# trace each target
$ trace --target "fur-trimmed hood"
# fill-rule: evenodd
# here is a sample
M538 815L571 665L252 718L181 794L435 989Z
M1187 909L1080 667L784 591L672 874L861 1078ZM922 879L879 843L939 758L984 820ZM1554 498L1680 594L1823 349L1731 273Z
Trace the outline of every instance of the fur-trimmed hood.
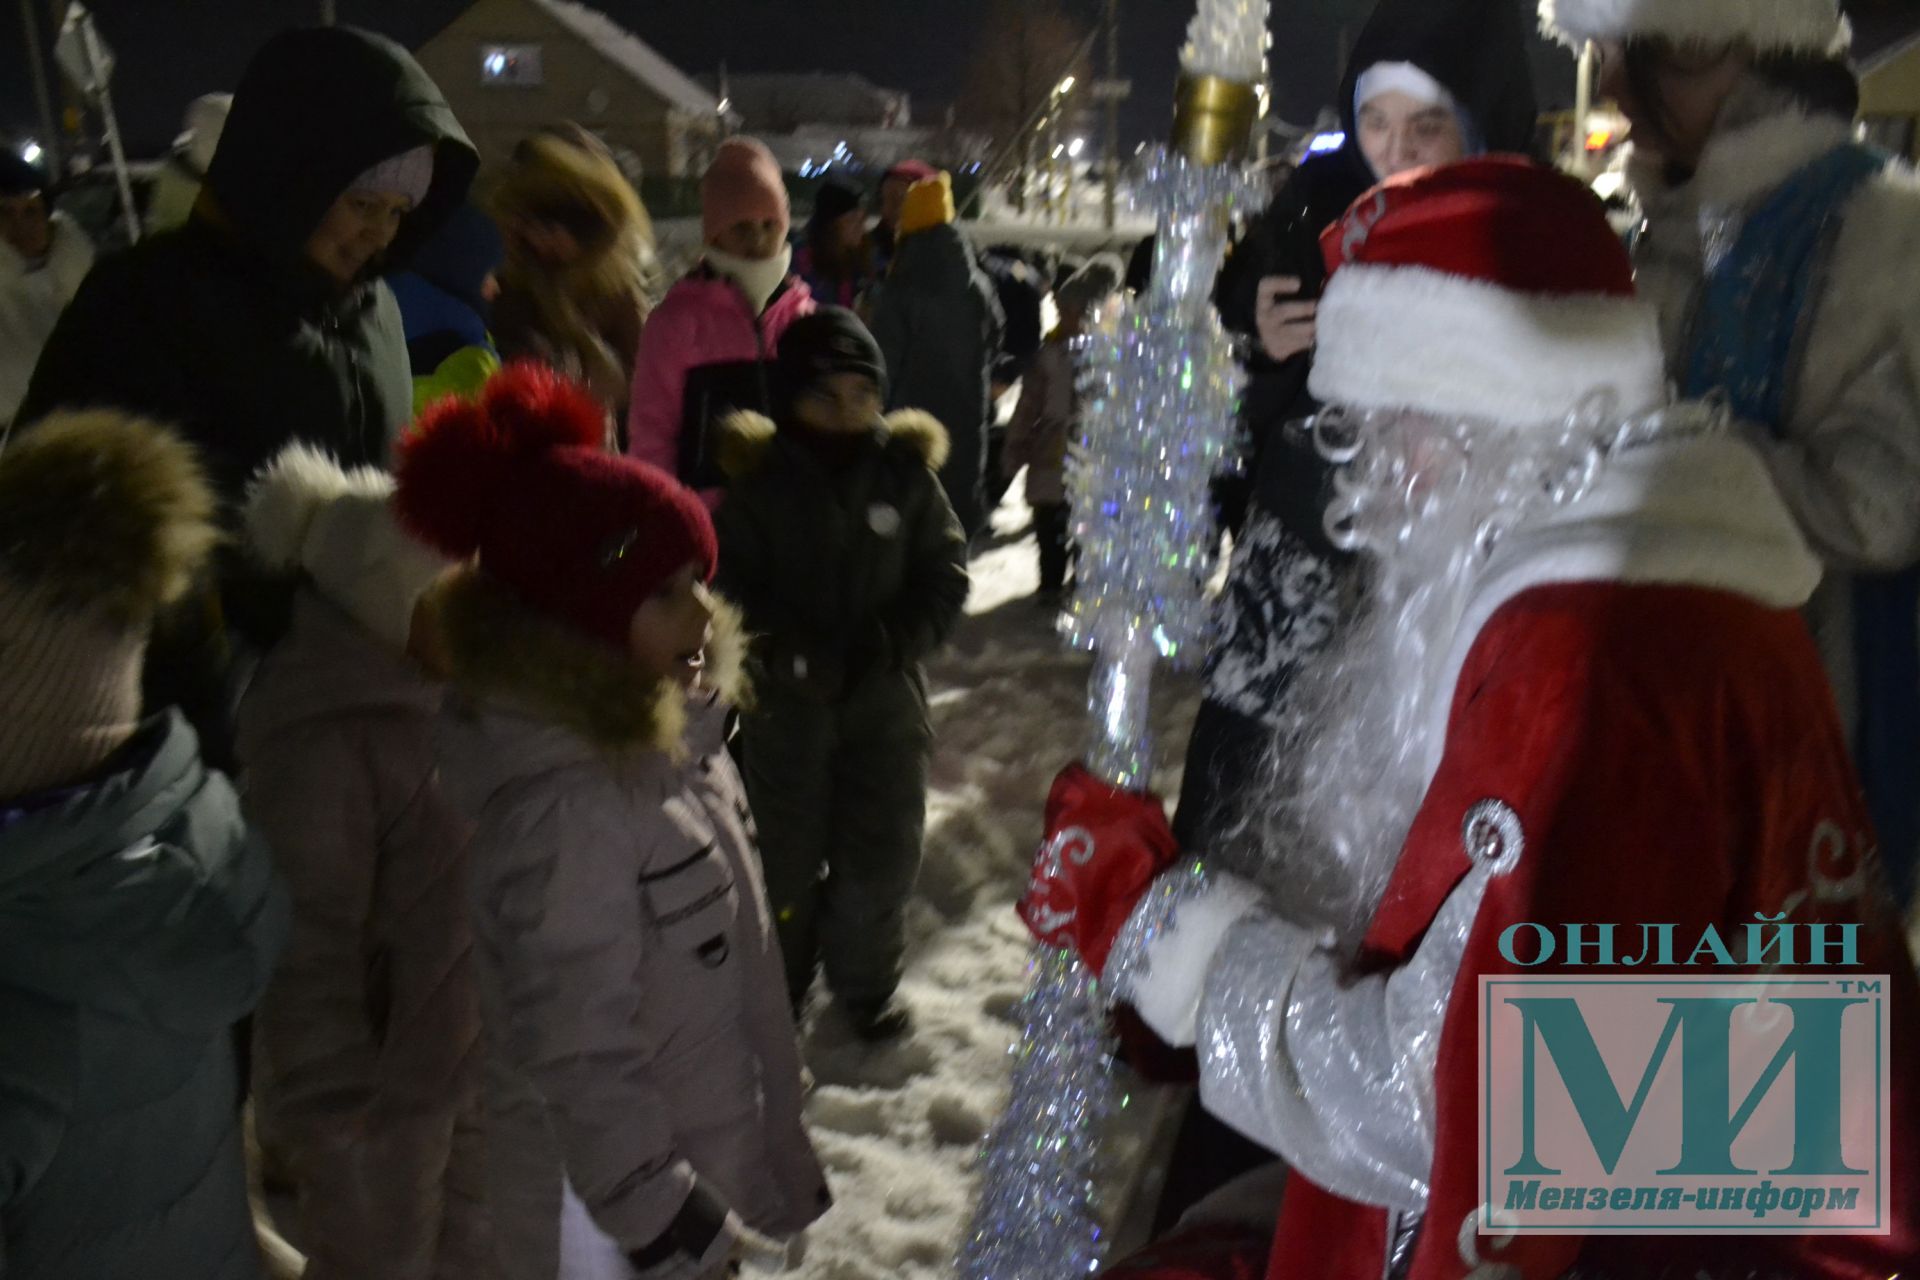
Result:
M699 700L668 680L644 683L618 653L530 610L475 568L459 572L432 596L457 696L482 715L497 712L557 727L595 753L616 756L655 754L678 760L697 752L690 740L690 702ZM741 705L749 696L743 671L745 640L739 612L722 601L715 610L703 684L719 704Z
M219 541L212 496L191 448L168 428L113 409L57 413L22 431L0 458L0 580L61 611L95 615L119 629L144 631L157 613L186 595Z
M1651 213L1662 207L1683 202L1698 208L1740 207L1773 188L1814 159L1850 139L1851 124L1839 118L1792 109L1768 114L1714 134L1690 178L1676 185L1666 178L1664 158L1636 145L1628 154L1627 175L1634 191ZM1766 92L1746 88L1743 93Z
M718 454L721 468L729 478L737 479L753 473L763 465L780 428L769 416L747 409L730 415L721 422ZM944 466L950 451L950 437L944 426L932 414L917 409L902 409L886 415L875 432L890 447L897 444L912 448L930 470L937 471Z

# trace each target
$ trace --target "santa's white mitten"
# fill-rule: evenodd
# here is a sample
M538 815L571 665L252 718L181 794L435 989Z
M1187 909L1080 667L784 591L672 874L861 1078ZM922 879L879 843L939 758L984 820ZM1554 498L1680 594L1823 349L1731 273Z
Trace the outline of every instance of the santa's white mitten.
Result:
M1189 864L1162 874L1135 907L1117 937L1102 977L1115 1001L1130 1004L1155 1034L1174 1048L1195 1044L1199 1009L1211 960L1233 925L1262 906L1261 894L1250 884L1228 874Z

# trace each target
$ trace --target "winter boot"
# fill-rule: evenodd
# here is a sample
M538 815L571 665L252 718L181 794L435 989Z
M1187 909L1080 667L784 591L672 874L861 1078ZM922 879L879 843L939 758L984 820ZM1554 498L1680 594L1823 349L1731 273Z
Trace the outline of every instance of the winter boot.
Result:
M879 1044L898 1040L909 1034L913 1027L912 1015L903 1003L895 998L879 1003L843 1003L842 1009L856 1037L866 1044Z

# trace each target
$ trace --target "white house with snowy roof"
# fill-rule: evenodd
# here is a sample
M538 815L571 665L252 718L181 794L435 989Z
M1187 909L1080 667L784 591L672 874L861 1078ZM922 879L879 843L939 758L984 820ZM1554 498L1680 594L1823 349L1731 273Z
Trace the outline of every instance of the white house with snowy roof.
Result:
M723 133L722 102L637 36L599 11L571 0L480 0L416 51L416 58L438 84L465 129L488 161L502 161L519 141L542 126L572 120L599 134L617 152L626 153L650 175L682 177L701 173Z

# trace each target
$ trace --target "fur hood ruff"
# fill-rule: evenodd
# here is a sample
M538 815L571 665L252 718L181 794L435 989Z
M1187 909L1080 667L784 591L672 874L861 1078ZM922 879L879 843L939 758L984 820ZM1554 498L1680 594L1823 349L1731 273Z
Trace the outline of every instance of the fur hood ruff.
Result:
M678 760L686 756L689 694L672 681L643 682L619 653L529 609L478 570L470 568L460 572L436 593L434 603L450 658L452 687L482 705L504 705L560 726L607 754L656 753ZM740 612L724 602L716 603L702 686L732 705L746 706L750 695L743 672L745 642Z
M741 411L728 416L720 425L718 455L721 468L729 478L738 479L754 472L763 464L778 428L771 418L755 411ZM932 414L916 409L902 409L887 415L882 421L889 444L899 442L916 450L930 470L937 471L946 463L950 450L950 438L945 428Z
M1909 166L1896 162L1850 199L1826 265L1818 308L1799 370L1797 402L1801 418L1816 418L1834 404L1875 359L1892 352L1911 369L1920 370L1920 312L1913 303L1920 290L1920 180ZM1814 159L1849 139L1850 125L1833 119L1786 111L1714 138L1693 178L1678 187L1663 182L1655 156L1630 156L1629 177L1652 217L1678 224L1696 221L1706 212L1737 210L1764 195Z

